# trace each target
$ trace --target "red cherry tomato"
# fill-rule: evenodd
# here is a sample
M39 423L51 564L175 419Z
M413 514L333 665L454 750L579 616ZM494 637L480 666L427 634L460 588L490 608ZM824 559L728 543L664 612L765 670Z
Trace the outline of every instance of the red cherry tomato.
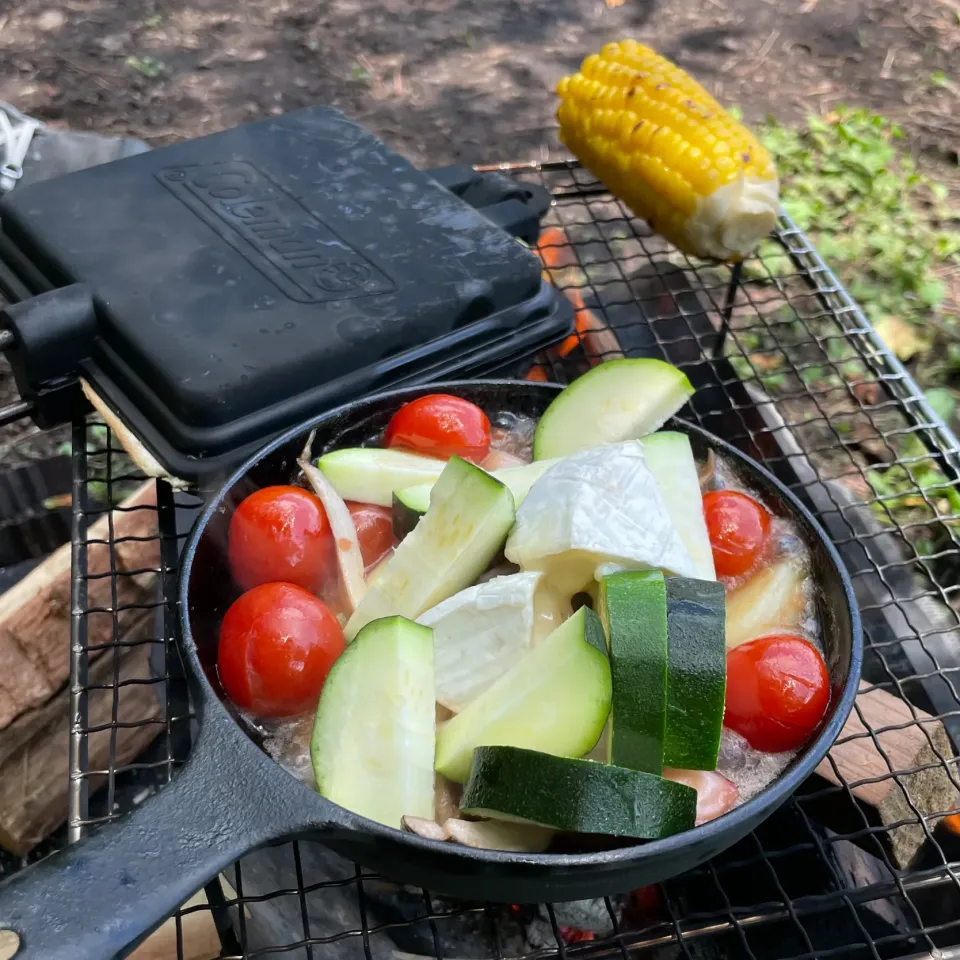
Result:
M327 578L335 574L335 552L332 532L322 502L312 493L296 486L270 486L255 492L242 501L231 519L228 546L229 563L234 578L241 588L249 589L263 583L279 581L295 583L312 592L319 592Z
M392 513L389 508L365 503L348 501L347 505L356 529L364 566L368 569L377 563L394 545Z
M749 496L735 491L721 490L709 492L703 496L703 507L717 575L731 577L741 575L751 568L759 555L770 528L771 518L767 510Z
M487 417L479 407L463 398L436 393L404 404L391 419L385 432L384 445L388 447L403 447L422 454L443 458L455 455L475 463L481 462L488 455L490 443L490 425Z
M301 587L291 583L266 583L247 591L228 608L220 628L218 654L218 673L226 693L237 706L261 716L292 716L314 708L330 668L344 648L344 637L336 617L322 601Z
M725 725L743 736L756 749L769 752L779 752L799 747L810 737L825 713L830 699L828 672L820 653L804 639L790 635L771 635L747 642L731 650L727 656L727 675Z

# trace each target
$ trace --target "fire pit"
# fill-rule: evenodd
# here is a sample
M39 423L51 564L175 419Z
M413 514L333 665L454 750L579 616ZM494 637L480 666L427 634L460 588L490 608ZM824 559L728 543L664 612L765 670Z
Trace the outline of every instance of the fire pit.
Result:
M927 957L960 943L960 832L948 818L960 790L956 753L960 740L960 633L955 605L960 532L933 485L916 483L913 466L929 462L943 477L941 490L960 481L960 448L897 361L884 349L863 316L799 230L786 218L761 254L733 268L696 264L666 247L576 164L511 164L494 168L546 187L555 199L540 246L550 279L577 307L577 336L517 366L477 372L563 381L614 355L658 356L682 367L697 387L694 420L763 462L815 511L838 547L853 578L864 619L866 653L863 687L850 723L815 777L755 833L700 869L664 884L576 904L497 906L455 903L369 875L315 843L290 841L247 856L206 889L206 903L187 908L176 918L180 957L188 955L183 936L203 912L213 917L225 957L260 956L464 960L643 953L664 957L822 958L832 956ZM86 644L90 619L123 614L122 589L110 607L88 607L85 550L91 481L114 485L123 479L93 462L111 451L87 453L89 423L73 426L74 544L72 667L76 721L71 731L70 840L116 816L175 774L190 750L190 709L175 643L177 551L201 502L159 484L157 503L163 595L155 606L163 627L139 643L151 644L154 683L165 705L158 740L133 764L89 768L86 740L103 727L87 722L88 667L95 653L115 656L113 730L131 686L120 678L121 648L91 651ZM895 499L910 495L923 513L905 522ZM894 495L880 481L898 468L904 473ZM139 575L112 565L112 582ZM108 788L91 793L104 776Z

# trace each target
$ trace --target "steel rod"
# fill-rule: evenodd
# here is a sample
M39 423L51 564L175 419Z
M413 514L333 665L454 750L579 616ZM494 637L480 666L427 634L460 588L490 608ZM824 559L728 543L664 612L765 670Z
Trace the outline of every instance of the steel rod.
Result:
M31 401L20 400L0 408L0 426L4 426L28 416L33 411L33 405Z
M88 674L87 571L87 477L86 422L81 418L74 422L72 432L72 496L73 500L71 540L70 697L70 729L69 738L70 772L68 800L68 841L75 842L83 836L88 818L88 745L85 731L88 725L88 701L87 696Z
M32 292L22 281L9 265L0 260L0 293L11 303L16 303L32 297Z
M0 231L0 259L8 265L22 283L27 286L33 295L54 289L54 285L33 263L10 238Z
M738 291L741 283L743 270L743 261L738 261L733 265L726 294L722 315L722 323L713 348L713 357L718 357L722 355L729 330Z

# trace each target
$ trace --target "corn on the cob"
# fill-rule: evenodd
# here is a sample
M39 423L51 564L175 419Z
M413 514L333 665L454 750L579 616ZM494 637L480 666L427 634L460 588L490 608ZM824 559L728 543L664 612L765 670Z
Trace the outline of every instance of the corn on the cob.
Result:
M583 61L580 72L564 78L558 84L560 139L574 154L616 196L682 251L692 255L734 261L749 254L774 225L779 209L779 180L771 157L748 130L721 107L695 80L651 49L632 40L609 44Z

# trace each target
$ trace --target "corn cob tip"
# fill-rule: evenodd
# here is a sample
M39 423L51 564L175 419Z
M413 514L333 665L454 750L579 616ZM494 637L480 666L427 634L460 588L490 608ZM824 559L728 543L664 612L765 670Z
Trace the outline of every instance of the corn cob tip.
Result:
M737 180L718 188L700 202L687 224L687 233L692 245L692 252L715 259L736 261L748 256L775 227L779 209L779 180L775 177L771 180L762 180L752 177L748 178L741 173Z
M689 254L725 260L740 259L749 254L774 225L779 211L779 185L772 159L764 147L690 76L643 44L627 38L585 58L578 73L564 78L558 83L560 139L614 194L681 250Z

